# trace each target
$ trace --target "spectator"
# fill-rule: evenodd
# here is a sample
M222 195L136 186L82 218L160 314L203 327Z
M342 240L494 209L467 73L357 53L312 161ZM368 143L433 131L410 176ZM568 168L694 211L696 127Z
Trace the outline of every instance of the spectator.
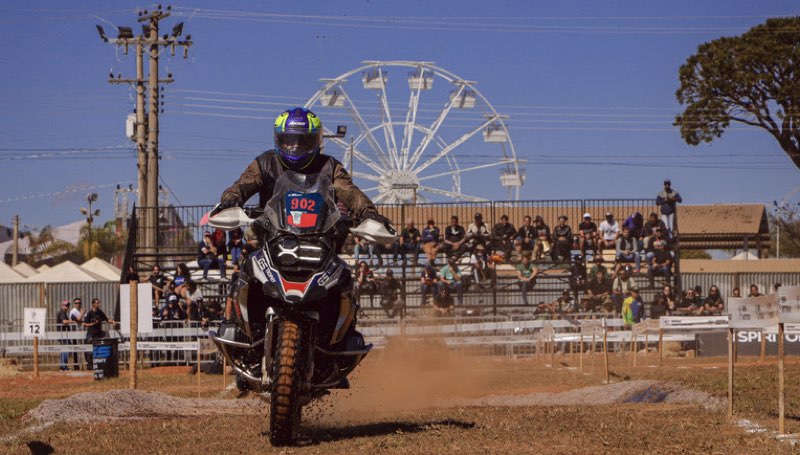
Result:
M585 213L583 216L583 221L578 225L579 245L582 255L586 255L587 249L591 249L596 256L597 252L597 238L598 230L597 226L592 220L591 213Z
M235 300L238 295L240 271L239 263L233 263L233 271L230 284L227 291L226 300L226 304L224 310L224 321L231 321L233 316L234 306L239 304Z
M779 290L782 285L781 283L774 283L772 291L773 294L777 294Z
M69 318L72 323L75 331L79 328L83 328L83 322L86 315L85 309L82 306L82 299L77 297L73 299L73 307L69 313ZM91 367L90 358L91 360L91 355L86 352L85 359L87 362L87 369ZM76 365L73 369L77 370L81 368L76 361ZM77 345L77 339L76 342Z
M650 310L650 315L651 319L657 320L669 313L669 307L666 296L662 294L658 294L654 299L651 305Z
M613 313L614 309L614 304L611 298L612 285L610 281L603 272L598 270L593 275L592 280L587 283L586 290L586 294L582 302L583 311L593 312L600 308L607 313Z
M446 287L439 287L433 299L433 308L437 316L443 317L452 315L454 310L453 299Z
M185 263L177 263L175 274L170 284L169 282L168 288L180 298L185 298L187 294L186 289L188 284L191 280L191 275ZM191 301L187 301L186 306L190 305Z
M162 320L165 321L173 320L176 321L181 321L186 319L186 314L183 310L179 304L179 299L177 295L171 294L167 300L167 306L163 309L162 314Z
M400 294L401 288L401 284L393 275L393 269L388 269L384 278L378 280L378 284L380 296L380 305L386 313L388 318L393 318L401 314L405 307L405 303L402 299Z
M374 295L376 292L376 284L374 274L370 269L368 265L365 261L360 261L357 268L354 290L355 292L354 298L359 305L362 294L367 293L369 296L370 307L373 307L374 299Z
M376 261L375 245L369 242L365 239L356 235L355 237L354 254L354 258L357 264L358 263L362 262L362 257L366 252L367 258L367 264L371 266L375 266L376 264L380 264L379 255Z
M615 220L613 215L610 211L605 214L605 219L599 226L600 235L599 244L600 254L601 256L604 249L610 249L615 247L617 238L620 234L621 231L619 223Z
M534 288L539 270L531 263L530 256L526 255L523 255L520 263L516 267L518 281L518 285L522 294L523 302L524 305L529 305L528 294Z
M676 204L682 202L682 199L679 193L671 188L671 183L669 179L664 180L664 190L657 195L656 201L656 205L660 206L661 214L661 218L669 232L672 233L675 231L674 221L676 210Z
M704 310L703 304L696 296L694 289L690 288L685 291L685 296L681 300L676 309L676 313L680 315L702 315Z
M466 232L459 222L458 216L452 214L450 222L450 225L445 228L444 237L442 248L445 253L451 257L460 258L464 253L466 249Z
M184 309L186 316L186 320L187 324L193 321L201 321L201 306L202 308L204 298L199 287L195 281L190 280L187 284L185 293L186 297L186 305Z
M643 306L643 302L639 294L639 290L637 286L632 286L630 289L630 294L623 302L622 314L624 323L627 327L631 327L635 323L641 322Z
M570 284L573 290L577 294L585 285L587 280L586 271L586 267L584 261L584 257L580 255L575 255L572 263L570 267Z
M139 276L137 272L136 271L134 266L129 266L127 269L125 281L127 283L129 283L133 281L139 282Z
M237 264L242 254L242 249L244 245L243 241L244 235L244 231L240 228L236 228L228 233L228 247L231 254L231 260L233 264Z
M749 293L748 297L759 297L763 295L759 292L759 286L755 284L751 284L749 288Z
M217 247L212 238L211 232L204 232L204 238L199 242L198 255L197 259L199 268L200 266L203 270L202 280L207 280L209 271L212 266L213 265L219 268L221 278L226 278L226 266L224 258L220 256L220 252Z
M483 221L482 214L480 213L475 213L474 218L474 222L469 225L466 232L467 248L472 253L479 244L485 248L491 239L491 234Z
M593 259L594 264L592 266L590 270L590 276L594 277L598 272L603 274L604 279L609 278L608 269L604 265L604 260L602 255L596 255Z
M672 257L670 253L666 248L667 243L665 239L661 238L661 233L657 232L653 241L652 244L653 249L646 253L646 260L648 267L648 277L651 283L653 282L653 277L657 275L663 275L667 282L671 282Z
M661 295L663 296L668 308L668 314L672 314L676 311L677 305L675 297L669 284L666 284L662 289Z
M694 293L697 299L702 302L704 300L702 294L703 291L702 286L698 285L697 284L694 288Z
M393 262L397 262L398 256L402 256L403 263L406 263L407 259L407 253L412 253L412 261L415 266L417 264L420 251L420 243L421 233L414 225L413 219L408 219L406 225L397 241L394 242L393 247Z
M534 252L536 261L546 255L550 255L552 251L551 236L550 227L544 223L543 216L537 215L534 219L535 243Z
M741 296L741 292L739 288L737 287L732 290L732 297L735 298L740 298Z
M572 297L570 289L564 289L561 295L555 302L555 308L556 312L563 314L571 314L576 312L577 306L574 298Z
M481 289L485 288L486 284L490 279L490 267L494 266L489 261L488 256L483 245L478 244L470 258L470 264L475 286Z
M421 285L421 305L427 305L427 298L428 294L434 295L435 292L438 287L438 276L431 263L425 265L420 277Z
M627 228L629 229L631 237L637 241L637 250L640 251L643 249L643 245L641 241L642 237L643 225L643 216L639 211L635 212L625 220L622 225L622 229Z
M505 258L510 258L513 244L513 241L517 234L517 232L513 225L509 222L509 218L505 213L500 217L500 222L494 226L492 234L493 248L495 252L499 251L503 252Z
M615 314L619 315L621 313L624 300L629 296L631 288L635 286L635 280L630 276L629 267L624 267L618 272L617 276L614 280L612 288L612 300L614 304Z
M89 345L94 340L105 338L107 334L102 327L102 322L107 322L113 325L114 321L109 319L100 308L100 300L97 298L93 298L91 303L92 307L85 315L83 319L82 326L87 329L86 336L86 340ZM93 368L92 356L92 352L86 352L86 361L89 368Z
M456 259L450 258L447 264L439 270L439 279L438 288L445 288L451 296L453 291L455 291L457 295L457 305L463 305L463 289L461 275L455 260Z
M553 250L553 260L569 260L571 257L571 251L573 243L573 238L571 228L566 224L567 218L564 214L558 217L558 224L553 231L553 236L555 243Z
M204 328L208 328L211 322L218 322L222 320L222 310L221 306L218 301L215 299L211 301L202 305L200 309L200 327Z
M157 264L153 266L151 275L148 277L148 281L151 285L152 288L153 304L154 309L159 307L159 303L164 296L167 289L167 283L168 281L166 277L161 271L160 266Z
M432 218L427 221L427 225L423 230L421 236L421 240L423 244L422 248L426 255L429 263L434 264L440 247L440 229L436 227L435 222Z
M643 226L642 232L643 242L643 248L646 250L652 250L652 241L654 241L656 236L660 236L664 239L668 239L668 233L663 221L659 219L658 215L654 212L650 212L648 220Z
M526 215L523 219L523 223L518 230L515 242L519 242L520 249L525 252L532 251L534 248L537 235L530 216Z
M636 268L634 273L640 273L641 269L641 261L640 254L637 248L637 243L635 239L631 237L630 230L626 227L622 229L622 235L616 239L616 262L617 260L616 270L619 270L623 263L635 262Z
M69 308L70 304L69 300L63 300L61 303L60 310L57 315L57 331L61 333L60 344L68 346L74 344L72 340L69 338L69 334L72 330L74 326L74 322L69 318ZM62 352L60 355L60 371L69 371L69 352ZM73 352L73 364L75 369L79 369L79 364L77 352Z
M703 303L704 309L704 313L708 315L721 315L724 309L724 302L716 285L712 285L709 290L709 293Z

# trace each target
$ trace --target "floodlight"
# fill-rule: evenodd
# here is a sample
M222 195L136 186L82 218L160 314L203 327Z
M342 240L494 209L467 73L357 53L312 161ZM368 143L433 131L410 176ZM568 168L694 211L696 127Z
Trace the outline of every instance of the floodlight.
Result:
M118 26L118 39L131 39L134 37L133 32L131 27L122 26Z
M102 26L98 25L96 25L96 28L99 34L101 39L105 42L108 42L108 38Z
M181 22L176 25L173 28L172 32L172 36L176 38L180 36L182 33L184 24L185 23Z
M344 137L346 134L347 130L347 126L345 125L338 125L336 135L339 137Z
M84 208L80 208L80 210L81 214L86 215L88 214L88 209Z

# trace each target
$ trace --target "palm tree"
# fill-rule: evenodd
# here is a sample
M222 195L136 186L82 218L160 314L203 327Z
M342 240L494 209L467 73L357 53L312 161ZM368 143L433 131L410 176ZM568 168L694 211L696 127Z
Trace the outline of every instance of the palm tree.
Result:
M53 229L49 224L37 232L32 230L26 231L23 235L28 237L29 251L27 262L33 266L50 257L58 257L71 254L75 252L75 247L71 244L65 241L55 238L53 234Z
M84 261L97 257L110 262L117 255L124 253L126 244L127 234L125 230L117 234L115 221L112 220L107 222L101 227L90 228L88 224L81 227L81 235L77 248Z

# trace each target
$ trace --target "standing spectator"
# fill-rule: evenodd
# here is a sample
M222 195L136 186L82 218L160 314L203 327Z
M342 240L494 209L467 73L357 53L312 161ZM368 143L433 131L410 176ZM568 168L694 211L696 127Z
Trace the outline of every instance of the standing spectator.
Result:
M438 276L431 263L425 265L420 277L421 287L421 305L427 305L427 298L428 294L434 295L438 287Z
M755 284L751 284L749 288L749 293L748 297L759 297L763 295L759 292L759 286Z
M474 218L474 222L469 225L466 232L467 247L470 252L473 252L478 245L487 246L491 239L491 234L483 221L482 214L480 213L475 213Z
M667 230L663 221L659 219L658 215L654 212L651 212L647 222L643 225L642 234L644 242L643 243L643 247L646 251L652 249L652 243L659 234L665 240L668 236Z
M616 258L617 264L616 269L619 270L623 263L635 262L636 268L634 273L640 273L641 269L641 261L640 254L637 247L637 243L635 239L631 237L630 231L626 226L622 231L622 235L616 239Z
M363 293L367 293L369 296L370 307L373 307L374 299L374 295L376 291L376 284L374 275L365 261L361 261L357 270L355 284L354 288L355 292L355 301L360 304L360 299Z
M610 212L605 213L605 220L600 224L599 229L600 233L599 246L600 252L599 256L602 256L602 251L605 249L610 249L615 247L617 238L621 233L620 225L614 218L613 214Z
M592 280L587 283L586 290L586 295L583 300L583 310L593 312L600 308L607 313L613 313L614 309L614 304L611 299L612 286L610 281L603 272L598 270L593 275Z
M421 236L421 240L423 244L422 248L425 253L429 263L434 264L440 247L440 229L435 225L435 221L433 219L429 219L426 226L423 230Z
M412 264L417 264L420 251L420 243L421 233L414 225L413 219L408 219L406 225L397 241L394 242L393 247L393 262L397 262L398 256L402 257L404 263L406 263L407 257L407 253L412 253Z
M400 292L401 290L401 284L393 275L393 269L388 269L384 278L378 280L378 284L380 296L380 305L386 313L388 318L393 318L401 314L405 306L405 302L402 300Z
M630 289L630 294L623 302L622 314L624 323L627 327L631 327L635 323L641 322L641 319L643 307L643 302L639 294L639 290L637 286L632 286Z
M730 297L736 298L740 298L741 296L741 292L739 288L737 287L732 290L732 296Z
M518 281L518 285L522 294L523 302L524 305L529 305L528 292L532 291L535 285L539 270L531 263L530 256L524 254L520 263L516 267Z
M82 306L82 299L77 297L73 299L73 307L69 313L69 318L73 325L73 330L78 330L78 328L83 328L83 322L86 315L85 310ZM79 362L75 362L74 370L80 369ZM85 355L85 359L89 362L91 355ZM91 368L91 364L87 363L87 368ZM73 354L77 356L77 353Z
M362 262L362 257L366 252L367 260L367 264L371 266L375 266L376 264L380 264L380 255L377 261L375 259L375 245L369 242L365 239L355 235L354 258L357 264L358 263Z
M127 283L129 283L133 281L139 282L139 276L137 272L136 271L134 266L129 266L127 269L125 281Z
M535 259L538 260L544 256L551 254L552 250L550 227L544 223L544 219L541 215L537 215L534 219L535 243L534 251Z
M199 243L197 260L199 265L203 270L202 280L207 280L210 268L214 265L220 269L220 276L224 279L226 276L226 265L224 260L221 256L217 246L213 241L211 232L204 232L204 238Z
M702 315L704 310L703 304L696 296L694 289L690 288L685 291L685 295L681 300L676 309L676 313L680 315Z
M724 302L716 285L712 285L709 290L709 293L703 303L704 309L704 313L708 315L721 315L724 309Z
M591 249L596 256L597 252L597 236L598 230L597 226L592 220L591 213L585 213L583 216L583 221L578 225L579 245L582 255L586 255L587 249Z
M450 257L460 258L464 253L466 249L466 231L459 223L458 215L451 215L450 225L445 228L444 237L442 247L443 251Z
M660 206L661 214L661 218L670 233L674 233L675 228L674 221L676 210L676 204L682 202L682 199L679 193L671 188L671 183L669 179L664 180L664 190L657 195L656 201L656 205Z
M619 270L617 277L614 280L612 288L612 300L614 303L615 314L621 314L623 302L630 294L630 289L636 285L634 280L630 275L628 266Z
M569 260L571 257L571 251L573 243L573 238L570 226L566 224L568 216L562 215L558 219L558 224L553 231L553 237L555 244L553 250L553 260Z
M161 271L160 266L157 264L153 266L151 274L148 278L148 282L152 285L153 307L158 309L159 303L164 296L167 286L167 278Z
M526 215L523 219L523 223L518 230L515 242L519 242L521 250L526 252L534 250L535 241L537 236L536 231L532 224L532 220L530 216Z
M240 227L233 230L228 233L228 247L231 254L231 261L234 265L238 262L241 257L242 251L244 244L244 232Z
M450 258L447 264L439 270L439 279L438 288L445 288L448 293L452 296L452 291L455 291L457 295L457 305L463 305L463 288L461 276L457 265L455 259Z
M102 322L107 322L113 325L114 321L109 319L100 308L100 300L97 298L93 298L91 304L92 306L91 310L86 313L83 319L82 326L87 329L86 336L86 340L90 345L93 340L105 338L107 334L102 327ZM86 359L88 367L93 369L92 356L91 352L87 352Z
M74 326L73 322L69 316L69 300L63 300L61 303L60 310L57 315L57 331L61 333L60 344L69 346L73 344L71 339L69 338L69 334ZM69 371L69 352L62 352L60 355L60 371ZM79 365L77 353L73 351L73 364L76 369L78 369Z
M657 320L669 313L669 308L666 296L658 293L651 304L650 311L650 315L651 319Z
M492 267L483 245L478 244L470 257L470 264L473 277L473 281L476 287L483 289L485 288L486 284L490 279L490 267Z
M505 258L510 258L513 244L513 241L517 234L515 227L509 221L508 215L504 214L500 217L500 222L494 226L492 234L493 246L494 251L502 251Z

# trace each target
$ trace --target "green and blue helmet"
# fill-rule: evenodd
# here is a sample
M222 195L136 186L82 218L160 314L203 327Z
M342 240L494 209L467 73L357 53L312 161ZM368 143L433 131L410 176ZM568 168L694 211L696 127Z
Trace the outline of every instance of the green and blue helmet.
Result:
M323 131L322 124L318 117L310 110L300 107L295 107L285 111L276 118L274 125L274 144L283 164L288 168L294 170L300 170L308 166L319 153L322 145Z

